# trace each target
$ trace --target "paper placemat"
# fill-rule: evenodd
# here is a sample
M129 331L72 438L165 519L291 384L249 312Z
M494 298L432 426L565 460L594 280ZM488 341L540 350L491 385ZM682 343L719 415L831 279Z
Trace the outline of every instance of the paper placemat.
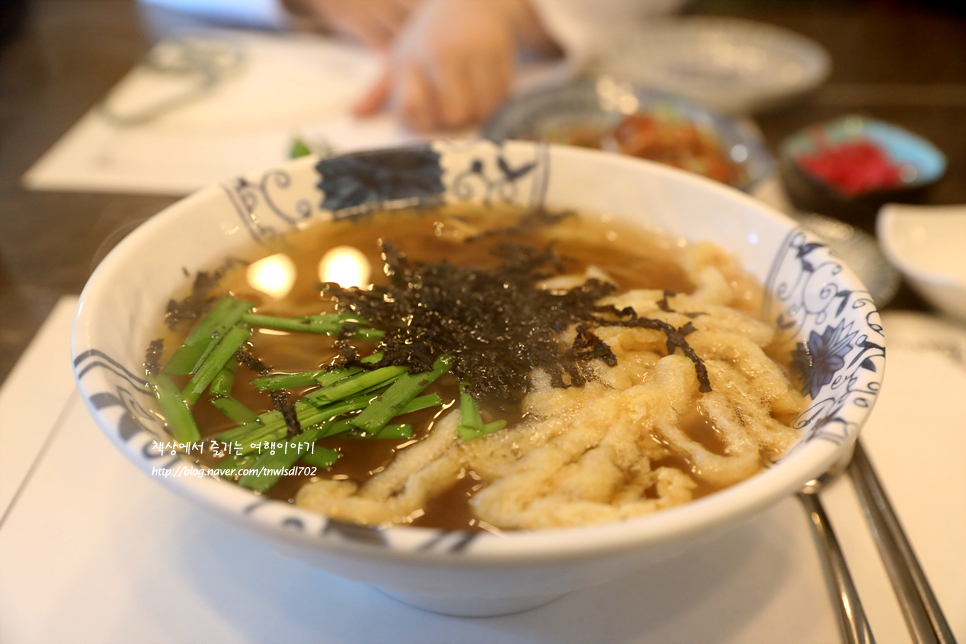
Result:
M21 180L28 189L184 195L246 173L278 165L288 158L295 137L321 144L334 153L380 148L417 142L433 135L414 133L387 113L360 120L351 115L352 108L379 76L383 67L377 55L351 43L307 33L272 33L238 30L213 30L185 34L161 42L96 105L27 171ZM520 68L512 92L524 92L567 79L571 65L564 61L529 61ZM471 135L473 129L447 133L448 137ZM156 118L140 122L127 122L154 113Z
M144 62L133 69L23 176L23 184L30 189L122 192L183 195L258 168L271 167L287 158L295 136L328 140L336 149L376 147L411 142L416 137L386 115L358 122L350 116L351 106L381 72L376 55L344 42L298 33L275 34L235 30L219 30L191 34L158 43ZM157 117L144 123L122 124L112 117L130 118L149 113L155 108L162 110Z

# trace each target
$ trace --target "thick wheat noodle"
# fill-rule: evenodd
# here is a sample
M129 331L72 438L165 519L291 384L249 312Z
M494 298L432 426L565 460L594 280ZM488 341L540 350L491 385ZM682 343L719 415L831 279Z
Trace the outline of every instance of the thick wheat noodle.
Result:
M758 469L760 464L759 447L735 420L733 415L715 414L710 416L719 437L726 448L726 453L722 455L713 453L701 444L693 440L674 423L661 423L656 429L664 438L674 452L687 458L694 468L694 475L702 480L722 486L734 483L748 477ZM707 407L699 403L699 409L706 411Z
M615 306L619 309L631 306L639 316L661 319L679 327L690 321L696 329L711 332L737 333L751 340L760 347L764 347L771 343L775 331L767 324L729 307L697 301L693 296L679 295L668 297L667 302L672 312L662 311L657 304L664 296L663 292L651 290L639 290L604 299L601 303ZM659 331L638 330L641 338L648 338L657 343L663 343L665 337ZM699 314L694 317L687 316L688 313Z
M751 380L739 369L732 365L714 361L708 364L713 383L716 379L721 385L717 395L709 395L703 398L701 403L708 412L710 419L714 422L720 417L723 423L733 416L742 429L757 441L760 448L768 452L777 453L783 452L798 436L796 431L774 419L771 414L774 409L774 404L769 405L769 398L755 390ZM732 416L726 416L721 410L726 406L732 410Z
M721 334L700 332L689 335L689 342L707 363L719 361L732 365L735 369L734 374L740 374L747 385L740 387L730 378L722 378L719 385L723 388L735 387L738 394L754 392L761 398L768 401L771 413L781 415L795 413L801 409L802 399L801 395L793 389L779 366L760 350L758 346L748 339L736 334Z
M467 442L456 439L457 409L440 418L425 439L399 453L392 464L361 486L338 481L321 481L303 486L296 501L333 517L369 524L404 521L430 498L448 488L463 470L471 470L487 484L471 499L475 516L498 527L530 529L583 525L629 518L690 501L699 480L720 486L746 479L762 466L762 462L783 452L797 437L796 432L773 417L801 412L805 400L794 390L781 369L763 351L774 333L770 327L744 314L718 305L730 289L723 274L714 268L715 253L704 249L694 264L699 290L695 296L670 296L660 291L634 291L602 301L620 308L631 306L640 315L661 319L679 327L691 320L696 330L687 339L708 368L713 391L701 394L693 362L680 354L668 355L663 332L640 328L602 327L596 331L618 357L617 367L595 366L596 379L579 388L554 389L544 373L531 374L532 391L524 402L527 419L516 426ZM710 421L723 448L720 454L686 434L680 419L695 409ZM683 457L692 471L660 465L669 456Z
M619 509L609 505L620 489L635 473L630 467L622 468L613 446L627 442L626 433L632 427L640 442L650 438L656 424L663 421L674 423L687 407L698 387L691 361L680 356L668 356L659 362L649 383L633 386L622 392L609 392L596 404L583 406L572 415L572 428L520 459L518 471L493 482L474 497L475 511L480 518L500 526L526 528L545 527L549 524L572 525L613 519L630 511L644 511L645 507ZM575 502L574 508L565 509L566 502ZM607 456L607 468L600 456ZM577 516L584 516L583 520L574 522ZM583 512L575 513L577 507L583 508ZM639 471L640 461L633 468Z
M397 494L408 484L411 477L442 457L446 452L455 448L456 442L456 427L458 420L452 413L437 421L428 435L421 441L409 449L401 451L386 469L376 474L361 487L358 495L364 498L385 499Z
M456 443L456 427L460 421L458 412L451 412L438 421L427 438L399 455L385 470L371 479L357 490L356 485L345 481L319 481L303 486L296 497L297 503L334 517L359 523L372 524L402 521L425 504L428 499L450 487L457 476L462 462Z

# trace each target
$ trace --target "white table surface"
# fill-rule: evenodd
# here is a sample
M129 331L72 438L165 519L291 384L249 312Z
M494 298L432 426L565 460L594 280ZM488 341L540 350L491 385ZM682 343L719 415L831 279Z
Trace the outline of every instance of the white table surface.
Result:
M0 392L0 643L148 643L324 642L353 644L512 643L833 643L841 640L816 549L797 499L789 498L703 549L606 585L573 593L542 608L515 615L491 618L453 618L412 609L365 585L346 581L275 554L270 547L172 494L127 463L98 431L72 385L67 338L75 299L65 298L52 314ZM966 641L966 389L966 330L915 314L887 315L888 371L882 394L862 439L890 493L959 640ZM849 482L844 478L823 495L880 644L911 641Z

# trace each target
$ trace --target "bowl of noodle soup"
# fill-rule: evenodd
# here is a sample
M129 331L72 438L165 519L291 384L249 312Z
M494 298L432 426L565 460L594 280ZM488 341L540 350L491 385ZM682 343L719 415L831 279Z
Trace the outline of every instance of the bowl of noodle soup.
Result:
M82 295L71 336L77 385L93 418L118 450L140 469L174 491L264 540L275 550L340 576L370 584L413 606L455 615L500 615L539 606L575 589L602 583L683 552L788 496L848 451L874 404L884 369L884 340L877 312L864 286L838 257L789 218L736 190L666 166L594 151L524 142L436 141L423 145L319 159L309 157L200 191L159 213L123 240L96 269ZM554 214L546 258L517 260L505 248L486 274L459 267L463 249L436 263L381 247L389 272L425 286L447 269L479 283L496 275L510 284L520 273L499 273L509 264L528 266L526 296L498 308L548 300L563 318L554 318L560 355L534 364L517 403L524 413L505 427L484 409L485 430L467 420L459 394L432 413L419 441L400 440L393 465L377 468L372 482L353 484L349 475L305 478L299 489L276 494L211 474L218 465L177 443L176 422L159 407L158 383L145 356L180 297L189 302L193 274L216 275L230 281L293 240L310 239L326 248L368 226L389 237L430 212L427 236L456 244L518 228L494 224L489 212ZM426 494L443 470L476 475L470 527L423 521ZM631 255L643 241L673 259L688 288L644 281ZM360 290L323 289L357 314L376 299L397 302L401 296L388 285ZM456 352L436 390L442 397L466 380L484 398L485 388L464 374L476 365ZM580 259L580 249L598 236L616 248L599 262ZM243 318L255 326L260 313L284 315L264 288L258 308ZM596 217L596 228L572 228L569 213ZM421 300L406 315L412 327L427 305ZM472 298L472 289L444 304L456 309ZM338 437L338 451L350 443L361 425ZM295 442L285 419L275 437ZM359 332L354 319L339 340ZM240 256L236 269L213 270ZM706 423L684 423L696 410ZM192 475L156 475L181 468ZM515 356L543 353L524 347ZM456 282L442 280L436 295Z

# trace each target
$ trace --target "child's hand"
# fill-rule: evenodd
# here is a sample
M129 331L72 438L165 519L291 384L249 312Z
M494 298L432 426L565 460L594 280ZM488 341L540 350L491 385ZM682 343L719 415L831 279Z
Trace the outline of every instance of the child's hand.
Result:
M384 75L356 107L356 114L362 116L373 114L385 105L411 127L421 131L465 126L487 117L506 96L512 81L517 47L522 38L521 27L532 29L534 24L539 28L526 0L424 0L414 11L392 47Z
M320 26L356 39L372 49L387 50L406 22L410 12L421 0L284 0L288 9L297 15L305 16Z

